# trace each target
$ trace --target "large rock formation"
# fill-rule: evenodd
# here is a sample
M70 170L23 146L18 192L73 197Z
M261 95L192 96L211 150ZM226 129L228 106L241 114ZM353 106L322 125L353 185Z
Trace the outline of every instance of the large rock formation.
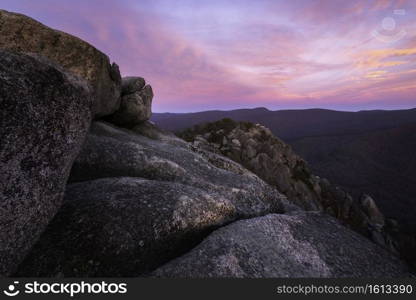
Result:
M150 271L193 247L207 234L217 227L240 218L248 218L276 212L282 213L299 208L288 204L286 198L249 171L218 155L217 161L223 160L233 167L226 168L227 163L219 164L220 168L210 162L203 156L192 151L188 144L171 135L159 134L163 139L156 140L101 122L94 122L84 147L72 168L71 180L79 182L68 185L64 205L20 268L19 275L29 276L136 276Z
M363 199L355 199L340 188L331 184L326 180L313 175L304 160L292 151L291 147L272 134L270 130L261 125L248 122L237 122L230 119L224 119L219 121L197 125L178 134L194 146L195 151L209 151L226 156L250 170L283 193L292 201L306 210L319 210L327 212L342 221L353 229L392 251L396 252L397 245L393 242L391 236L387 233L388 229L384 227L384 217L378 209L373 199L367 195L363 195Z
M0 157L0 275L39 276L133 276L142 275L191 277L264 277L306 276L311 277L388 277L407 276L406 267L376 244L342 226L339 220L364 231L380 244L386 244L383 228L391 223L382 216L369 196L355 202L347 193L310 174L304 161L261 125L227 121L202 130L201 134L190 133L193 145L159 128L147 120L151 113L152 89L139 77L125 78L122 83L123 99L119 110L120 77L116 67L111 68L107 57L91 46L67 34L50 29L31 19L21 15L0 11L0 47L10 49L16 53L0 52L1 140ZM333 214L339 221L320 213L306 213L301 210L319 210ZM104 120L90 123L93 113ZM31 57L20 52L34 52ZM90 130L83 143L89 124Z
M295 214L280 215L275 214L248 220L239 221L215 231L190 252L168 263L155 271L152 276L161 277L192 278L223 277L258 278L267 277L271 278L282 277L288 278L311 277L374 277L389 278L409 276L406 266L395 257L363 237L344 227L334 219L322 213L310 212L300 212Z
M0 49L6 49L11 51L27 53L35 53L48 59L63 67L65 70L77 75L89 81L93 89L94 97L93 111L97 118L114 113L119 108L120 102L120 93L121 79L119 70L116 64L111 65L108 56L104 54L89 44L76 37L60 31L52 29L28 17L23 15L0 10Z
M23 258L52 218L60 206L71 166L81 147L90 124L92 101L88 85L82 80L72 75L64 73L58 68L45 60L21 54L15 54L0 50L0 171L0 275L10 275Z
M188 144L151 126L151 139L131 130L121 129L104 122L94 122L82 151L76 161L72 170L71 179L74 183L68 185L64 204L61 209L19 269L18 276L130 276L145 275L159 266L153 275L160 277L324 277L388 277L407 276L406 267L396 258L372 242L342 226L338 221L321 213L302 214L298 207L289 204L284 197L253 174L234 162L217 154L203 150L195 152ZM250 219L216 229L241 218ZM254 218L276 212L287 215L272 215L262 218ZM214 232L197 247L198 242L214 230ZM141 127L141 132L146 132L150 124ZM184 256L169 262L187 251L191 251Z

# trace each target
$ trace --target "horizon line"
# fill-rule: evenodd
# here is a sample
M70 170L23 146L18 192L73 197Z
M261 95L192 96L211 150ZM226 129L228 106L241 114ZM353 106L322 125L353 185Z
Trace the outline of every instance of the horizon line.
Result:
M318 107L306 108L297 108L277 109L273 110L268 108L264 106L257 107L247 107L231 109L216 109L200 110L194 111L178 112L162 111L164 112L155 111L151 113L156 114L191 114L195 113L214 112L228 112L242 110L258 110L262 109L270 112L291 111L297 111L318 110L338 112L347 112L356 113L360 112L383 111L403 111L416 109L416 106L407 108L393 109L379 108L381 109L370 109L350 110L334 109Z

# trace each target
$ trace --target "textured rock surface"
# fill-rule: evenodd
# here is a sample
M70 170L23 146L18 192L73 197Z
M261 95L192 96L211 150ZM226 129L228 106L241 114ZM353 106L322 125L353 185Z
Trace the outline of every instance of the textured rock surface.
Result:
M297 208L287 202L286 198L249 171L241 167L239 172L233 172L233 168L220 168L210 163L207 159L191 150L188 144L171 135L164 136L160 131L157 139L151 139L128 130L124 130L102 122L94 122L82 151L73 167L71 179L80 182L68 185L64 205L20 268L19 275L45 276L130 276L142 274L189 250L217 226L241 218L254 217L274 212L286 212ZM218 160L228 160L218 156Z
M0 275L9 275L23 258L60 206L71 166L82 145L90 123L92 101L88 87L85 81L68 74L63 73L52 65L29 56L0 51L0 171Z
M176 182L202 189L208 192L216 192L238 204L238 214L242 216L266 213L271 210L287 210L294 206L288 203L285 197L252 173L240 166L240 172L234 172L238 164L213 153L219 161L227 161L231 167L226 164L216 166L209 162L207 158L200 154L193 151L189 145L183 141L168 135L163 139L152 139L125 129L121 129L104 122L94 122L81 152L74 163L70 178L71 182L85 181L100 178L125 176Z
M194 143L195 146L206 150L224 155L241 164L256 174L270 184L275 186L290 199L300 206L308 210L317 210L321 207L319 199L319 194L320 190L319 183L310 173L304 161L292 151L289 146L277 138L265 127L246 122L238 122L228 119L224 119L217 122L204 124L197 126L183 132L180 136L186 140Z
M388 229L384 228L384 218L378 209L374 201L368 196L364 196L362 200L353 198L339 187L330 184L328 180L320 178L311 174L305 161L293 152L292 148L273 135L270 130L261 125L247 122L236 122L230 119L225 119L215 122L198 125L179 134L183 138L192 143L196 151L209 151L224 155L239 163L256 174L271 185L275 186L292 201L306 210L319 210L327 212L360 233L393 252L397 252L397 244L392 239L391 235L387 233Z
M108 115L115 112L118 108L120 104L121 77L117 64L110 64L108 56L104 54L89 44L78 38L57 30L52 29L30 18L23 15L0 10L0 48L17 52L30 53L35 53L45 57L61 66L67 71L71 72L89 81L93 88L94 96L94 100L93 111L97 117Z
M152 274L157 277L180 277L184 278L227 277L256 278L273 277L400 277L409 276L407 267L395 257L366 239L341 225L338 221L322 213L310 212L299 212L291 215L269 215L262 217L239 221L215 231L193 250L161 267Z
M110 122L120 126L129 128L146 121L150 119L152 113L151 108L153 96L153 91L150 85L146 85L145 80L140 77L127 77L122 79L122 95L120 107L114 114L108 118Z
M125 177L123 178L108 178L68 185L63 206L27 259L21 266L19 273L26 276L134 276L153 269L196 245L208 231L236 217L236 208L228 200L213 192L209 193L203 190L176 183Z

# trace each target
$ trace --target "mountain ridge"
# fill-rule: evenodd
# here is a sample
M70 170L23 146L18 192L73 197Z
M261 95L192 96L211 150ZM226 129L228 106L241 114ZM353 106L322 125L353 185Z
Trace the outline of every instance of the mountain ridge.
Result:
M345 134L392 127L416 121L416 108L401 110L370 110L354 112L329 110L325 109L285 110L279 110L273 111L261 108L255 109L243 109L223 111L219 110L191 113L154 113L151 119L162 128L174 131L180 131L203 122L210 122L217 121L224 118L229 118L238 121L249 121L255 123L260 123L271 129L274 134L287 141L307 136L312 136L332 134ZM327 127L331 123L332 127Z

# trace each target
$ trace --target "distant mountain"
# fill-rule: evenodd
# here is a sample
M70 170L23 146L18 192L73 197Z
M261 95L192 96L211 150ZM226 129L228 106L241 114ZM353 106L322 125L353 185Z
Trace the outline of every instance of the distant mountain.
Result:
M416 221L414 217L416 210L416 109L388 111L379 110L371 111L347 112L318 109L270 111L264 108L242 109L230 111L210 111L194 113L174 114L168 113L154 114L152 120L161 127L173 131L178 131L200 123L227 118L242 121L249 121L262 124L271 129L274 134L287 142L310 164L312 171L316 174L327 178L333 182L342 186L354 194L363 192L371 194L386 215L397 219L416 230Z
M348 112L319 109L271 111L265 108L257 108L253 109L243 109L228 111L211 111L192 113L154 113L151 119L161 127L173 131L179 131L200 123L216 121L225 118L229 118L238 121L249 121L255 123L260 123L271 129L275 135L287 141L301 138L309 136L332 135L338 135L358 133L379 129L385 129L399 126L405 124L416 122L416 109L388 111L378 110L354 112Z

